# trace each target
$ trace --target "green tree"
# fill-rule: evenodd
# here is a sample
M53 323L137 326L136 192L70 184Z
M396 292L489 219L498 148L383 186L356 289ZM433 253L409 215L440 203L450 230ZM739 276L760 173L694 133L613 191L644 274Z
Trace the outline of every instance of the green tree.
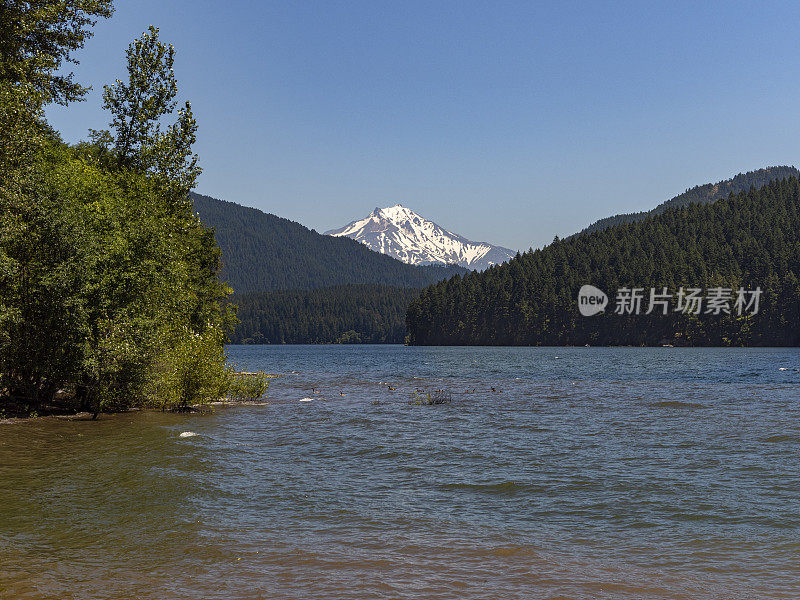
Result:
M111 112L113 133L92 131L93 144L85 145L82 151L119 176L126 186L128 196L139 199L120 211L139 224L137 232L124 231L109 271L113 276L99 281L95 291L93 327L83 392L86 396L97 389L97 397L89 403L117 405L120 390L146 398L155 394L162 405L185 404L213 396L220 388L223 376L225 330L235 322L231 308L222 302L231 291L219 282L220 254L211 231L204 227L193 213L188 195L201 171L191 149L198 129L188 102L177 113L176 123L162 130L162 120L175 113L178 87L173 70L174 48L159 40L158 29L152 26L127 49L128 80L104 88L104 107Z
M72 55L88 38L97 18L111 16L111 0L88 0L36 1L3 0L0 4L0 388L34 402L52 396L76 366L74 347L79 341L75 326L80 320L78 265L73 245L82 231L63 201L53 194L42 154L46 147L58 139L44 120L41 108L52 101L63 104L82 99L88 89L60 70L64 62L76 62Z
M119 165L158 176L175 188L178 193L185 194L193 188L201 170L191 148L196 139L197 126L188 100L178 111L176 123L162 130L162 118L172 114L176 108L177 83L173 69L175 48L160 41L158 28L151 25L147 31L130 45L127 51L128 82L116 81L113 85L104 87L104 107L111 112L114 149Z
M0 52L2 56L0 63L0 81L18 85L29 85L40 94L43 101L64 104L82 98L90 88L75 82L73 73L64 74L59 71L64 62L78 63L73 56L74 51L80 49L92 34L91 29L99 18L109 18L113 12L112 0L1 0L0 5Z
M43 102L77 100L85 90L69 78L59 78L50 71L86 38L90 15L111 3L91 2L29 2L12 5L40 27L31 38L63 45L36 53L25 45L19 56L31 51L40 70L4 66L1 92L8 91L19 103L0 107L4 145L16 134L25 153L1 152L0 205L0 397L33 410L52 401L57 393L94 412L138 404L181 406L222 395L231 380L224 353L225 332L234 320L231 309L222 302L231 291L219 282L220 254L211 231L194 216L188 194L200 171L191 150L197 126L187 103L172 126L162 130L159 122L174 111L177 86L172 70L173 50L160 42L154 27L129 47L129 83L105 89L116 133L94 132L93 141L70 147L62 142L40 115ZM15 111L21 106L26 111L21 118Z

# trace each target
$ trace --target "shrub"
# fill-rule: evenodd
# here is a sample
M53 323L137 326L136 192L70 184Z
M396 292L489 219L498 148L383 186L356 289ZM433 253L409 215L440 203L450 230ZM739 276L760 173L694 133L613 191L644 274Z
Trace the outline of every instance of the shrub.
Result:
M452 402L452 397L451 393L445 390L441 389L429 391L419 389L411 394L411 404L416 405L438 405Z
M265 395L272 377L262 371L256 372L233 372L229 374L227 391L226 396L231 399L244 400L254 400L262 398Z

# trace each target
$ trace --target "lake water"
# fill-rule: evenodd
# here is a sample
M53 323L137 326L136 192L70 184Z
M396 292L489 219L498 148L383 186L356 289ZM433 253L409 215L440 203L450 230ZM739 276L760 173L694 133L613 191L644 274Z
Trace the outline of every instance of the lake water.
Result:
M267 405L221 409L210 415L131 413L85 423L48 419L0 426L0 598L161 599L340 598L760 599L800 597L800 351L793 349L566 348L413 348L398 346L231 346L230 358L241 367L281 374L270 387ZM413 397L437 390L453 401L432 406L412 404Z

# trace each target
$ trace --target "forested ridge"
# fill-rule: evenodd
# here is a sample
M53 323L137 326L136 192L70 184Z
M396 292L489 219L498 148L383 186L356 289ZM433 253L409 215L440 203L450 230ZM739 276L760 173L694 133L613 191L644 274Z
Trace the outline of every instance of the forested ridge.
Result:
M410 340L416 344L563 345L605 344L610 345L797 345L800 341L800 235L800 183L795 176L735 194L716 202L671 208L636 223L628 223L554 242L545 248L529 252L482 273L472 273L428 287L410 305L407 318ZM682 288L763 289L758 314L705 314L682 313L616 314L613 306L616 290L625 287L676 291ZM607 292L611 303L602 314L586 318L578 312L577 293L587 283Z
M213 228L215 237L222 251L222 279L227 281L237 294L278 290L310 289L349 284L380 284L403 287L422 287L468 270L458 266L413 266L371 250L359 242L348 238L322 235L295 222L245 206L193 193L194 208L204 224Z
M308 290L277 291L237 295L231 300L237 307L237 315L241 321L230 340L233 344L358 343L403 343L405 336L405 316L408 305L421 291L417 288L404 288L373 284L338 286Z
M773 181L789 177L795 177L800 176L800 172L794 166L775 166L739 174L730 179L713 184L707 184L696 186L648 211L615 215L598 220L576 235L593 232L624 223L632 223L641 221L650 216L660 214L668 209L686 206L693 203L706 204L728 197L732 193L737 193L748 190L753 187L758 189Z

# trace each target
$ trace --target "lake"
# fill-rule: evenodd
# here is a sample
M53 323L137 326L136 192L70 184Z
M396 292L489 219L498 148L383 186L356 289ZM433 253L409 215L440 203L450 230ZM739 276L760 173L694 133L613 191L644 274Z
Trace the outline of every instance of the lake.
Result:
M141 412L107 416L96 422L43 419L0 426L0 598L184 599L317 598L488 598L729 599L800 598L800 349L574 348L446 348L390 346L232 346L228 354L237 367L275 372L266 405L223 408L207 416ZM437 405L419 405L428 394L452 401Z

